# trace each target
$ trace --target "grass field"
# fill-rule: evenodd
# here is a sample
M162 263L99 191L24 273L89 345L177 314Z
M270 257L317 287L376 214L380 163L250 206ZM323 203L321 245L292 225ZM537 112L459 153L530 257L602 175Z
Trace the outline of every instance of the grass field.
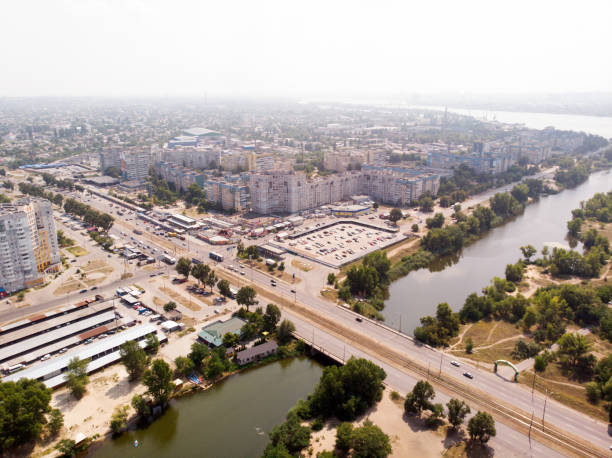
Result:
M65 249L69 252L74 256L79 257L88 254L86 250L79 246L72 246Z

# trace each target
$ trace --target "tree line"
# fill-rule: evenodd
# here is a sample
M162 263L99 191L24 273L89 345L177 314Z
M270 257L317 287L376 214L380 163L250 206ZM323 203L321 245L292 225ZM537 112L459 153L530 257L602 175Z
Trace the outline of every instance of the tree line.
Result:
M106 232L108 232L114 223L114 218L109 214L96 210L92 207L77 200L70 198L64 202L64 210L68 213L81 217L83 221L92 226L101 227Z

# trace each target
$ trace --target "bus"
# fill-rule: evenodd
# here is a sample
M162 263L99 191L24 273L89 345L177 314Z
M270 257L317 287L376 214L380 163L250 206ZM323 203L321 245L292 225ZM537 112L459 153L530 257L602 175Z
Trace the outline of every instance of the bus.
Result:
M161 259L168 264L172 265L176 263L176 259L166 254L164 254Z
M239 291L235 288L231 286L230 285L229 292L230 292L229 297L233 299L235 299L238 292Z
M223 262L223 258L224 259L222 255L215 253L211 251L210 253L209 251L209 258L215 261L219 262Z

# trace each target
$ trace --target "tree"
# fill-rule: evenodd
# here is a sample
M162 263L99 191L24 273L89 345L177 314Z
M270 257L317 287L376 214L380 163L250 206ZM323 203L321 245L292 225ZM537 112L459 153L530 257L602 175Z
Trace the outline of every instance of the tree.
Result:
M351 445L353 450L352 457L357 458L384 458L388 456L392 453L392 448L388 436L377 426L367 419L362 426L354 429L351 435Z
M59 452L61 457L76 457L78 449L75 441L71 439L62 439L55 445L55 449Z
M310 408L313 415L326 418L333 415L342 420L353 420L382 398L382 382L387 377L384 370L370 361L362 358L352 358L343 366L337 367L333 366L325 368L321 378L310 398Z
M151 408L150 410L149 404L146 398L137 394L132 397L131 402L132 407L133 407L137 414L141 418L145 418L149 417L151 413Z
M156 355L160 347L160 343L155 333L151 333L153 334L149 334L146 338L146 348L151 354Z
M115 409L112 415L110 423L110 427L111 431L114 435L119 434L126 425L128 416L127 412L128 410L128 406L119 406L115 408Z
M231 295L230 285L228 280L222 279L217 283L217 287L219 291L220 294L225 298L226 298Z
M511 191L511 195L521 204L525 204L527 202L530 192L528 184L521 183L514 186Z
M244 305L249 311L249 306L255 305L259 302L255 300L257 292L250 286L245 286L240 288L236 296L236 300L239 305Z
M218 377L222 375L225 369L225 365L215 352L211 358L207 366L206 377L210 380L214 380L218 378Z
M515 282L516 283L521 281L523 276L523 267L520 261L515 264L507 264L505 271L505 276L507 281Z
M67 368L66 383L72 394L75 398L80 399L82 398L86 391L86 386L89 381L87 374L87 367L90 361L89 359L82 360L78 357L74 357L69 362Z
M265 331L271 332L275 330L281 316L281 312L277 305L271 304L266 305L266 311L263 317L263 321L264 323L263 327Z
M412 224L411 228L412 232L416 233L417 232L419 231L419 227L418 224L414 223L416 224Z
M232 332L228 332L224 334L223 339L223 345L228 348L233 347L239 343L239 336L235 334Z
M573 236L574 237L578 237L579 233L580 233L583 221L579 218L573 218L572 220L568 221L567 226L569 234Z
M16 382L0 382L0 451L29 442L35 441L41 434L46 413L50 412L51 390L45 387L43 383L35 380L23 378Z
M310 427L302 426L301 422L296 413L290 411L285 422L271 431L270 436L272 446L277 446L282 445L290 454L295 454L309 445L310 441L311 431Z
M526 262L529 263L532 256L533 257L537 252L537 250L530 244L525 246L521 246L520 249Z
M426 381L422 380L417 382L411 393L408 393L404 404L405 412L407 413L420 414L424 410L429 410L432 405L430 401L435 397L435 392L432 385Z
M164 361L160 359L157 359L152 362L151 368L146 370L143 376L143 383L147 388L147 393L151 395L157 404L165 405L169 398L170 393L174 387L171 381L172 377L172 372L168 364Z
M194 362L190 358L182 356L178 356L180 357L175 358L175 373L179 376L186 377L190 375L194 371L195 367Z
M209 273L207 278L206 279L206 285L210 287L211 289L211 294L213 290L213 288L217 282L218 279L213 269Z
M422 196L419 201L420 212L427 213L433 211L434 203L433 199L430 196L426 195L427 196Z
M473 341L471 337L468 337L466 340L466 352L467 354L471 354L473 350L473 345L474 347Z
M191 271L191 260L185 257L180 257L176 265L176 270L177 272L185 277L187 280Z
M163 310L167 313L171 312L177 308L177 304L173 301L170 301L163 306Z
M448 420L454 429L456 429L462 424L466 417L471 411L469 406L465 402L458 399L453 398L446 404L448 411L448 415L447 413Z
M394 223L397 223L403 216L402 211L398 208L393 208L390 212L389 216L389 220Z
M328 285L332 285L335 283L336 279L336 275L332 272L328 274L327 279L327 283Z
M444 222L444 217L442 213L436 213L433 218L427 218L426 221L426 225L428 229L436 228L440 228L443 226Z
M243 240L239 240L239 241L236 246L238 256L242 255L245 249L244 245L242 241Z
M468 430L470 435L470 439L474 441L478 441L485 444L490 438L496 436L495 421L489 413L479 411L468 421Z
M427 419L427 425L431 428L436 428L441 421L441 420L444 415L444 410L442 404L437 403L432 405L430 409L431 413Z
M543 356L541 355L537 355L534 360L534 368L536 372L544 372L546 368L548 363L547 359Z
M557 342L559 347L558 351L561 363L576 369L583 370L592 370L594 363L594 357L590 358L585 355L591 350L592 345L585 336L575 333L576 334L565 333ZM588 355L591 357L594 355Z
M121 361L126 368L130 380L136 380L140 378L146 369L149 362L149 358L144 351L136 341L130 340L120 346L120 351Z
M202 360L208 357L210 353L208 346L204 343L194 342L191 346L191 350L189 354L188 353L188 358L194 363L195 367L199 369L202 365Z
M373 203L373 207L376 211L379 207L379 204L376 202Z
M59 409L52 409L49 415L49 419L47 425L47 430L51 436L56 436L61 430L64 424L64 419L63 415Z
M290 320L284 319L281 323L278 329L277 336L278 339L281 344L286 344L292 338L292 334L295 330L295 326Z
M194 264L191 270L191 275L197 280L199 284L205 283L207 279L210 272L210 267L206 264L201 263L199 264Z
M352 434L354 429L352 424L348 422L343 422L337 427L336 434L336 438L335 447L339 450L345 452L345 453L349 451L351 447L351 442Z

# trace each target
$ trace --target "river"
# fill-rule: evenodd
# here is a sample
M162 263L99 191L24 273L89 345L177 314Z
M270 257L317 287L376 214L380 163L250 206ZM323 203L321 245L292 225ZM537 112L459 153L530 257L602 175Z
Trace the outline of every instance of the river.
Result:
M461 308L466 297L473 292L480 293L483 287L487 286L494 276L504 277L505 267L508 263L515 263L521 256L520 247L531 243L539 251L546 243L560 243L568 246L566 222L571 218L571 210L578 207L581 201L588 199L597 192L607 192L612 190L612 172L605 171L592 174L586 182L572 189L565 190L558 194L544 197L537 202L527 206L523 214L511 221L491 231L481 239L464 249L460 254L456 263L438 272L422 269L413 272L391 284L389 291L390 295L382 312L386 324L409 334L420 324L420 317L427 315L434 315L437 304L445 301L456 311Z
M290 360L280 361L237 374L217 384L209 390L172 401L170 407L163 416L146 428L128 432L115 439L104 441L102 445L94 448L90 455L99 458L134 457L188 457L203 456L221 458L260 457L268 441L268 433L274 426L283 422L288 410L300 399L305 398L312 392L322 373L323 365L307 358L295 358ZM132 446L137 438L140 444L137 449Z
M504 111L457 108L448 107L448 111L464 115L472 116L480 120L486 120L490 121L495 120L503 123L516 124L524 124L527 128L542 129L552 126L559 130L565 130L582 131L587 133L599 135L605 138L612 138L612 117L605 117L581 115L559 114ZM411 108L418 108L444 111L445 107L437 106L419 106Z

